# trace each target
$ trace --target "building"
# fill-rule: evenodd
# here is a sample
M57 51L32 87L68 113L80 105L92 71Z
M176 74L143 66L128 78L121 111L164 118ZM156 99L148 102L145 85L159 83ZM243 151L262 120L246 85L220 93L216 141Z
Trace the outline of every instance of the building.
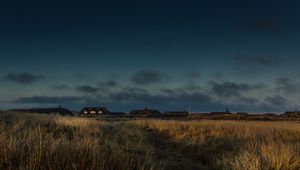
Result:
M287 111L279 116L283 117L300 117L300 111L294 110L296 111Z
M158 110L149 109L146 107L142 110L133 110L129 112L129 115L161 115L161 112Z
M112 113L105 107L84 107L78 114L78 116L83 117L91 117L98 116L109 115Z

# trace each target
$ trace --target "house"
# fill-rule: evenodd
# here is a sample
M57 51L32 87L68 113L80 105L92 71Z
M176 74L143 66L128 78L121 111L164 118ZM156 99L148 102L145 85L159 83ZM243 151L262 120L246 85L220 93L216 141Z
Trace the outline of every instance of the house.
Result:
M105 115L109 115L112 113L105 107L84 107L78 114L79 117L89 117L100 116Z
M39 108L23 109L13 109L8 111L18 112L31 113L48 114L55 114L65 116L74 116L74 114L69 110L65 108L60 107L56 108Z
M161 115L161 112L158 110L149 109L146 107L142 110L133 110L129 112L129 115Z
M300 111L294 110L296 111L287 111L279 116L283 117L300 117Z

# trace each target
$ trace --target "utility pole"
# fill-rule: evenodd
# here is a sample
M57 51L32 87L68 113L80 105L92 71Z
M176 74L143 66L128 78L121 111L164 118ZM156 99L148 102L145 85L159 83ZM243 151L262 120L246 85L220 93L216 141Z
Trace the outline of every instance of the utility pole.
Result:
M191 114L190 107L190 103L189 106L189 110L188 114L190 115Z

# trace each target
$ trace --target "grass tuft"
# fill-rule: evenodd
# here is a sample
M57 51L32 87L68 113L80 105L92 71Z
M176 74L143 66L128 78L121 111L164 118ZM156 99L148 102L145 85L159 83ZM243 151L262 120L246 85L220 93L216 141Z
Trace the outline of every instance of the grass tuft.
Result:
M287 169L292 170L300 169L300 125L298 121L288 122L229 121L219 120L187 121L161 120L146 120L116 121L105 122L86 118L66 117L51 115L40 115L4 112L0 112L0 169L79 169L137 170L176 169L227 169L237 170L241 169L258 170L270 169L277 170Z

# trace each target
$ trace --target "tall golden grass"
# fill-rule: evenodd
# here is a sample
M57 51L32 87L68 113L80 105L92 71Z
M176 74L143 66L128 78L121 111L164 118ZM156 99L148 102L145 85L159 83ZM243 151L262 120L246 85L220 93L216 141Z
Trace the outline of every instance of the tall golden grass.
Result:
M116 169L161 169L161 164L159 160L154 160L154 152L152 146L148 145L145 134L141 131L137 130L135 126L123 123L106 123L93 120L78 118L56 116L40 115L26 115L18 113L1 113L0 134L0 169L20 169L24 170L41 169Z
M206 120L200 121L148 120L116 121L101 121L85 118L67 117L48 115L35 115L18 113L0 112L0 169L101 169L127 170L136 169L207 169L231 169L236 170L245 169L254 170L272 169L276 170L283 169L293 170L300 169L300 122L273 122L239 121Z
M177 143L177 150L186 156L201 162L209 168L222 169L232 169L236 170L245 169L249 170L268 169L278 170L283 169L300 169L300 122L277 122L235 121L219 121L209 120L196 122L160 121L141 121L138 123L145 125L145 124L151 128L156 129L162 134L168 135L170 140Z

